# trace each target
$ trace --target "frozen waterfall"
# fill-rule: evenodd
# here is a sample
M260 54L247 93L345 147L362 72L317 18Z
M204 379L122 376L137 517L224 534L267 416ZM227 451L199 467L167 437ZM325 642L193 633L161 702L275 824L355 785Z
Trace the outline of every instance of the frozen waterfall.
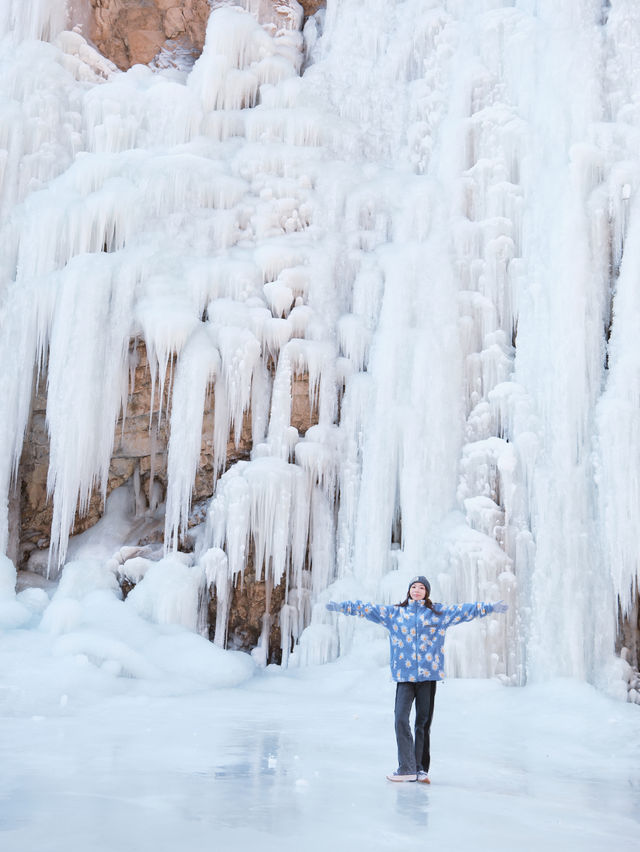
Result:
M211 12L204 51L191 71L135 66L121 73L74 30L64 2L0 2L0 546L6 553L13 532L9 509L36 385L47 376L48 492L53 505L49 570L64 565L77 510L83 512L96 488L105 498L115 429L132 389L131 341L144 341L156 396L170 432L162 566L136 563L128 573L143 611L202 629L202 600L217 597L216 643L224 646L230 598L251 553L257 578L286 589L280 612L266 613L257 658L267 661L270 619L280 619L283 663L329 660L369 635L323 610L330 596L397 601L414 573L429 575L436 600L508 600L508 617L466 625L448 639L449 675L498 676L513 684L560 674L605 685L613 676L618 608L628 613L638 592L640 525L640 390L637 277L640 261L640 11L633 0L481 0L331 0L303 29L267 30L245 9L225 4ZM189 558L175 553L190 524L192 490L200 458L205 402L214 397L212 496ZM301 375L307 378L315 422L303 435L292 424L292 386ZM144 595L176 594L176 584L152 580L173 564L185 590L185 607L152 607ZM251 454L228 464L228 435L239 441L245 419L251 422Z

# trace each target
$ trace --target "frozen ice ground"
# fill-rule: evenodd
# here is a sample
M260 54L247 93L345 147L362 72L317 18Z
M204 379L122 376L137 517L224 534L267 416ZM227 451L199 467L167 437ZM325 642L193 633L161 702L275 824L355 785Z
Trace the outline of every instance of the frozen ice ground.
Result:
M270 852L294 850L400 849L406 844L433 844L443 850L626 850L637 849L640 836L640 759L638 707L611 699L585 684L564 679L522 688L506 688L494 680L450 680L438 688L433 732L432 785L391 785L383 776L395 766L392 712L394 687L370 647L332 665L287 671L261 670L236 687L203 688L196 675L169 674L159 679L123 678L90 664L86 655L53 653L51 637L37 630L5 632L0 644L0 666L5 673L0 690L0 847L7 852L112 852L252 848Z

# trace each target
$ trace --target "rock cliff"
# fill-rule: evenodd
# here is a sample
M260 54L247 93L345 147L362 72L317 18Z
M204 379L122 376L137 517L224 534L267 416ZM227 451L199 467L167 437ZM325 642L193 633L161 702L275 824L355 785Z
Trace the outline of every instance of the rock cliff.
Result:
M299 29L305 16L313 14L325 5L325 0L307 0L301 3L291 0L202 0L90 0L91 6L88 35L103 55L124 71L135 64L191 64L201 53L204 43L207 22L211 8L226 5L240 5L250 10L265 26L275 29Z

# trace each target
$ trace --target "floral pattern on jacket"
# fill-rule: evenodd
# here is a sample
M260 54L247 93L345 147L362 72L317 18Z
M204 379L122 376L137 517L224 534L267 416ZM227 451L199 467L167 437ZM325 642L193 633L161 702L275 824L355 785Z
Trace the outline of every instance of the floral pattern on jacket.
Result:
M331 602L326 605L327 609L349 615L362 617L386 627L390 635L390 663L393 679L398 682L438 681L444 679L444 658L443 647L446 630L453 625L486 616L493 612L493 604L482 602L458 604L446 607L438 603L433 604L435 612L426 607L422 601L410 601L405 607L397 605L381 605L358 601Z

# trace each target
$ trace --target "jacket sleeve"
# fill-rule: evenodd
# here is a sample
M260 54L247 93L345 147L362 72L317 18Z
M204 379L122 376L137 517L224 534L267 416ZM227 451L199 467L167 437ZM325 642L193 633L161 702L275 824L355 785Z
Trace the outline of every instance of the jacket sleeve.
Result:
M493 613L493 603L477 602L471 603L458 604L445 607L440 610L442 626L447 627L460 623L471 621L476 618L481 618Z
M328 610L342 613L346 615L358 616L379 624L387 626L390 619L390 611L392 607L365 602L357 601L330 602L325 605Z

